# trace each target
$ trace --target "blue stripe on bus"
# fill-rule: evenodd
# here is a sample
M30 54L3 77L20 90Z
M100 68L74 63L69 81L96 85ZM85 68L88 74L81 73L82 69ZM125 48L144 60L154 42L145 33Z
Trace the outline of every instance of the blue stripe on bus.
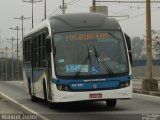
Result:
M90 89L103 89L107 88L108 89L113 88L117 88L118 87L120 82L118 81L109 81L105 82L101 82L89 83L77 83L79 84L73 83L69 85L71 89L72 88L73 90L77 90Z
M118 81L122 82L131 80L132 76L130 75L127 76L117 77L106 78L96 79L89 79L90 80L86 79L65 79L67 80L61 79L53 79L52 82L56 84L60 84L67 85L74 82L75 83L83 82L91 80L93 80L92 82L94 82L94 80L96 81L96 80L99 81L97 80L101 81L102 79L103 83L105 81Z
M58 85L64 85L68 86L74 90L92 89L95 87L95 89L101 89L105 88L109 89L110 88L114 88L118 87L121 82L127 81L131 80L132 76L130 74L130 76L114 77L110 78L98 79L90 79L92 80L84 79L72 79L68 80L67 78L67 80L59 79L53 79L53 81L52 82Z

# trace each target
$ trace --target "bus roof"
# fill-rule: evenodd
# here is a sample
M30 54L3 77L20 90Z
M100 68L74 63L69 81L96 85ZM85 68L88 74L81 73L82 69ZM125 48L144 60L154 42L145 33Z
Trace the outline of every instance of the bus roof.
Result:
M41 22L27 33L24 37L26 37L46 27L46 28L50 26L51 25L52 30L54 30L54 32L63 32L67 31L84 30L96 30L101 29L101 30L105 29L114 30L121 30L121 28L119 24L116 19L111 18L107 18L105 14L97 13L71 13L73 14L69 14L53 16ZM50 25L49 24L50 21Z
M25 34L24 37L25 37L37 32L37 31L42 29L46 27L47 27L47 23L48 19L47 19L43 21L42 21L32 29Z
M49 18L51 25L51 26L55 33L56 32L72 31L77 30L91 30L104 29L117 30L121 30L121 28L119 24L116 19L107 18L107 16L103 14L99 13L72 13L74 14L69 14L54 16L50 18Z

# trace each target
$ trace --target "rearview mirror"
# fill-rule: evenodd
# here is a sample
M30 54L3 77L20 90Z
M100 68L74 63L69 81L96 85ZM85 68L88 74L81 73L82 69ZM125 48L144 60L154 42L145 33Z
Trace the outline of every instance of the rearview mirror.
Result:
M129 52L131 49L131 41L129 36L125 33L124 35L125 35L126 40Z
M125 35L124 33L126 41L128 48L130 61L131 65L133 62L131 49L131 41L129 36L125 33Z

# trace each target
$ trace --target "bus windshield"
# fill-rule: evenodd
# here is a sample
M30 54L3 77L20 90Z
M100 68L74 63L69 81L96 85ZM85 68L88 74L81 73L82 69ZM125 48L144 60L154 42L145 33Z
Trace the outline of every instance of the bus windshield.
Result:
M79 31L69 32L57 33L53 35L54 37L54 46L56 50L55 57L55 68L56 74L57 76L66 77L79 77L77 78L88 76L92 77L109 75L118 75L128 73L128 68L129 70L128 63L126 49L124 40L123 35L121 31L106 31L102 30L104 31Z

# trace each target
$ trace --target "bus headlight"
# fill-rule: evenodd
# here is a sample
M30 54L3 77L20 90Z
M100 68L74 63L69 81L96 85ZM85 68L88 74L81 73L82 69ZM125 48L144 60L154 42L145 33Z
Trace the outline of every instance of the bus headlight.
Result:
M67 86L65 86L64 89L64 91L69 91L69 87Z
M123 81L120 85L120 88L126 87L130 86L130 81L125 81L124 83Z
M69 91L69 87L64 85L57 85L57 89L61 91Z
M62 91L63 90L63 86L62 85L58 85L57 88L58 90Z
M130 84L130 82L128 81L124 83L125 85L123 86L128 87Z

